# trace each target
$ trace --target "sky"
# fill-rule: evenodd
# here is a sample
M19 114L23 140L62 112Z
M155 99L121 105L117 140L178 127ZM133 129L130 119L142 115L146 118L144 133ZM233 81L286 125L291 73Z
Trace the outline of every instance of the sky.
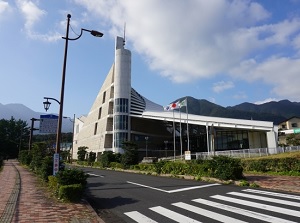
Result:
M62 38L66 35L67 21L67 14L71 14L69 38L75 38L80 33L81 28L100 31L105 35L101 38L95 38L86 31L77 41L69 41L64 96L64 116L77 117L88 113L114 61L115 36L126 37L126 48L132 51L132 87L149 100L164 106L179 98L187 96L206 100L225 107L247 102L259 104L266 102L286 99L300 103L300 0L145 0L50 0L0 0L0 103L4 105L12 103L20 103L37 112L44 112L43 103L45 97L60 99L65 42ZM52 103L48 113L58 113L59 109L58 103L51 101Z

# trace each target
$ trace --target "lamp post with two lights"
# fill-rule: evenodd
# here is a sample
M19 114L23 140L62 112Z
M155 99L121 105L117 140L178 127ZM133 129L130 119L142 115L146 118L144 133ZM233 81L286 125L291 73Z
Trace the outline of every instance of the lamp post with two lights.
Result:
M69 38L69 34L70 20L71 16L69 13L67 16L67 23L66 36L61 38L65 39L64 59L63 64L62 77L61 90L60 97L60 101L55 100L59 103L59 107L58 124L57 129L56 144L56 148L55 153L58 154L60 153L61 132L62 126L63 111L64 101L64 91L65 85L66 67L67 61L68 45L68 41L71 40L75 40L79 39L82 35L83 31L90 32L92 36L98 37L102 37L103 33L94 30L90 30L81 28L81 32L79 36L75 38ZM45 107L45 102L44 105ZM50 106L51 102L49 105Z

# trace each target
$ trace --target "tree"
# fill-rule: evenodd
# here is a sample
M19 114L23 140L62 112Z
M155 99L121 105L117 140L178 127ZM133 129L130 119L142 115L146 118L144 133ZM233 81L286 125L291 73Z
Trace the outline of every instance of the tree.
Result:
M24 148L28 149L29 136L30 132L29 129L30 129L25 121L20 120L16 120L13 117L9 120L1 119L0 122L0 157L5 157L7 156L11 158L17 158L18 156L19 151L23 150Z
M77 153L78 157L78 161L84 161L86 156L87 151L85 151L89 148L85 146L80 146L82 147L78 147L78 152Z
M300 145L300 134L290 134L286 136L286 139L287 145L292 146L296 146Z
M121 158L121 162L125 167L129 167L127 166L138 164L138 145L136 143L129 141L127 141L122 143L122 149L124 150L124 154L122 154Z
M96 153L95 153L91 151L88 156L88 162L91 163L95 162L96 158Z

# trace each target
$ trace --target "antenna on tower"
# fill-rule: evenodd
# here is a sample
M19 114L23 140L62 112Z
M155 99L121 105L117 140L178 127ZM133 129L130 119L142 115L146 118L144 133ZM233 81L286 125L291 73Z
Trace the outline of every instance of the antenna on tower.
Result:
M126 29L126 21L124 24L124 32L123 43L123 47L125 45L125 41L126 41L125 37Z

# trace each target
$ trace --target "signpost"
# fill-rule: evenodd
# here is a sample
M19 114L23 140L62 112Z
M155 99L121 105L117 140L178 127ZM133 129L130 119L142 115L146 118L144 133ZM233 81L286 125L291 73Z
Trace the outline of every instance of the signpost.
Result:
M55 153L53 159L53 173L54 177L59 170L59 154L57 153Z
M191 151L185 151L185 160L191 160Z
M40 133L55 133L57 132L58 116L54 115L40 115L40 129L39 127Z

